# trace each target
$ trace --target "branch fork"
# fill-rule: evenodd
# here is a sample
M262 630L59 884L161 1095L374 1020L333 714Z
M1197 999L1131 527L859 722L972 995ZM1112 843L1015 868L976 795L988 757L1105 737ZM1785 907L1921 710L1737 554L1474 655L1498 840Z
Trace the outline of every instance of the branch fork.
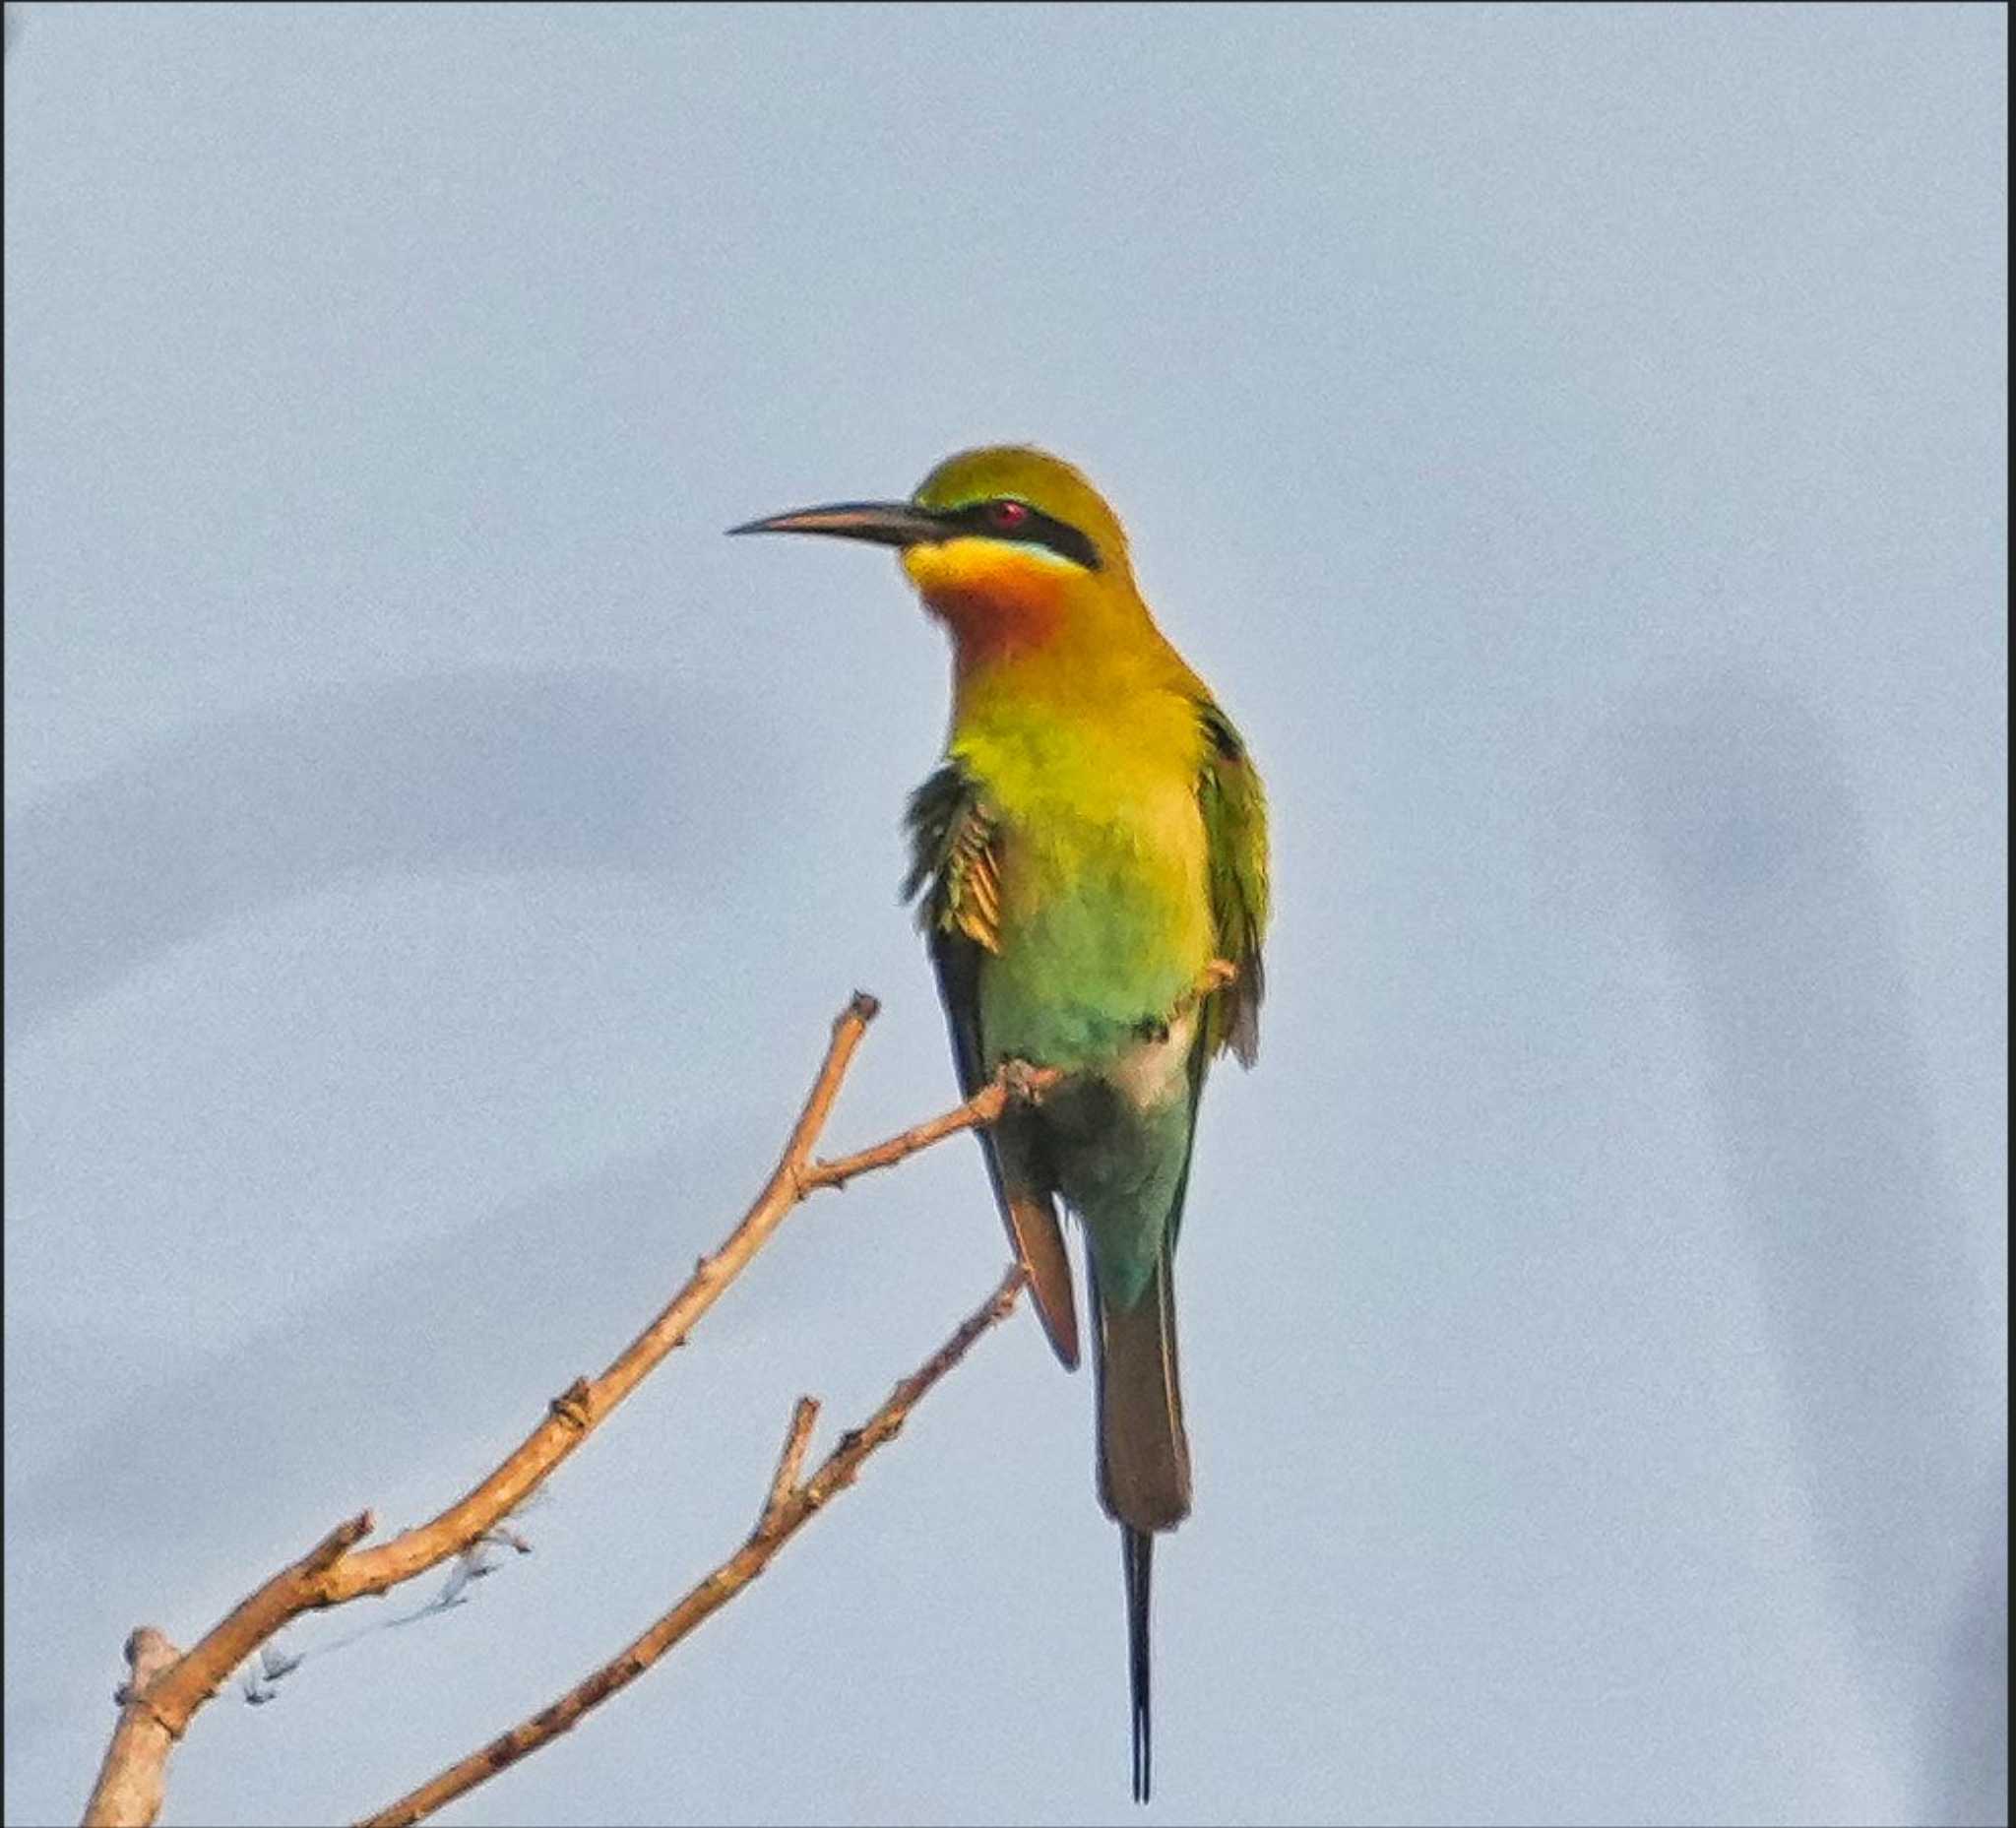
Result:
M192 1719L240 1666L296 1616L388 1590L492 1538L505 1521L690 1332L793 1209L815 1191L896 1164L952 1134L992 1124L1013 1102L1035 1100L1062 1077L1052 1069L1006 1070L959 1106L870 1148L828 1161L814 1161L813 1152L878 1001L858 990L835 1020L828 1047L778 1164L750 1208L716 1252L700 1257L688 1282L597 1378L578 1378L556 1398L535 1429L491 1474L437 1516L366 1550L356 1546L375 1527L370 1511L356 1513L250 1594L187 1652L178 1653L159 1632L145 1626L128 1639L129 1681L120 1689L120 1715L83 1818L86 1825L150 1825L162 1805L167 1755ZM753 1577L814 1512L854 1479L862 1460L899 1430L909 1410L1013 1304L1027 1277L1017 1265L984 1305L857 1430L849 1432L809 1478L800 1477L818 1408L800 1398L755 1529L741 1549L614 1663L546 1711L558 1724L507 1751L532 1722L474 1756L482 1773L406 1813L427 1787L372 1821L413 1821L573 1723L582 1711L633 1678Z
M757 1524L739 1548L696 1583L647 1630L558 1698L423 1785L359 1823L356 1828L408 1828L576 1726L585 1715L635 1680L762 1573L787 1542L840 1491L852 1484L868 1457L899 1432L911 1410L967 1354L978 1337L1008 1315L1027 1281L1026 1270L1015 1264L988 1297L917 1371L901 1381L863 1425L847 1431L809 1479L798 1478L818 1412L814 1399L798 1398Z

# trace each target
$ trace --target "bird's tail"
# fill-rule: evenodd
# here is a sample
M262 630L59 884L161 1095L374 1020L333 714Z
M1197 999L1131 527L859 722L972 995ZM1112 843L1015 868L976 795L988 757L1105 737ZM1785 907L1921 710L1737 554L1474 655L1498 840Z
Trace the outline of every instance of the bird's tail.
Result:
M1090 1277L1097 1348L1100 1492L1106 1510L1121 1524L1129 1636L1134 1798L1148 1800L1151 1778L1150 1649L1150 1591L1154 1533L1173 1528L1189 1513L1191 1494L1190 1467L1178 1380L1171 1267L1166 1253L1150 1285L1130 1310L1111 1307L1101 1297L1096 1272Z
M1150 1631L1150 1594L1154 1535L1123 1524L1121 1534L1128 1622L1132 1742L1132 1798L1144 1804L1150 1797L1152 1771L1152 1743Z

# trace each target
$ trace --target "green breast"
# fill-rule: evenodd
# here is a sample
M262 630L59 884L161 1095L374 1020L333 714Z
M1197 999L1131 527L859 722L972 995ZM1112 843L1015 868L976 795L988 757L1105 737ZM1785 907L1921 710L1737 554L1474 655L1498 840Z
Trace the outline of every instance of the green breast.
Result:
M1043 819L1005 820L998 843L1002 894L999 951L984 961L980 978L981 1029L990 1064L1012 1057L1073 1069L1112 1064L1140 1038L1142 1026L1168 1015L1213 954L1201 826L1193 796L1177 791L1140 794L1129 804L1104 806L1095 818L1051 806Z

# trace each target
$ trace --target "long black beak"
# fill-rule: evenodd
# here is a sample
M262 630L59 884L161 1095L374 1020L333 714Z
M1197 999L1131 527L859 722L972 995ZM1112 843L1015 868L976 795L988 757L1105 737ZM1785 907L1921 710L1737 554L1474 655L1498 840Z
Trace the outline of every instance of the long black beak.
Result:
M793 511L754 521L726 530L732 535L763 533L794 533L827 535L900 547L945 539L950 530L936 515L908 503L863 502L835 504Z

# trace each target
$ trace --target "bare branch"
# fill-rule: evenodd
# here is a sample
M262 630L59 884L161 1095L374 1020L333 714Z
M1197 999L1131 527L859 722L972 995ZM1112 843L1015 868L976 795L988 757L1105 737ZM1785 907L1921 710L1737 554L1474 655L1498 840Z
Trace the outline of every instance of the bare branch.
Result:
M781 1548L828 1500L853 1482L868 1456L899 1432L912 1409L966 1354L978 1338L1009 1313L1027 1281L1025 1269L1016 1264L993 1292L920 1368L903 1381L860 1428L847 1432L810 1479L778 1495L788 1466L802 1453L814 1406L801 1398L760 1523L740 1547L694 1586L672 1607L617 1655L549 1705L364 1821L358 1828L399 1828L418 1822L574 1727L592 1710L636 1679L764 1571Z
M278 1573L246 1599L187 1654L160 1658L167 1641L149 1627L135 1632L127 1645L134 1677L121 1694L125 1705L83 1819L88 1828L100 1824L152 1823L164 1795L164 1765L172 1740L180 1737L190 1715L216 1692L244 1659L311 1603L316 1584L330 1566L374 1527L368 1510L339 1525L299 1559ZM142 1653L150 1665L143 1673Z
M628 1347L593 1381L579 1381L556 1400L546 1419L484 1481L434 1519L371 1550L348 1557L330 1571L316 1605L329 1606L385 1590L458 1553L516 1508L688 1334L803 1197L802 1172L868 1024L878 1012L876 998L857 992L834 1025L831 1042L778 1166L739 1224L713 1256L702 1258L691 1278Z
M372 1526L368 1512L341 1527L301 1560L275 1574L183 1655L133 1684L85 1821L143 1828L160 1807L165 1757L192 1718L244 1660L299 1613L381 1593L464 1552L499 1527L692 1330L795 1207L814 1191L899 1162L948 1135L995 1122L1012 1100L1037 1097L1057 1074L1008 1071L957 1108L865 1151L815 1166L811 1157L867 1026L880 1010L877 998L857 991L834 1023L829 1045L777 1166L740 1222L712 1256L703 1257L679 1292L596 1379L579 1378L551 1402L543 1419L493 1472L435 1518L365 1551L353 1546ZM145 1716L127 1729L135 1707Z
M172 1734L143 1698L148 1685L180 1655L156 1627L142 1626L129 1635L125 1652L132 1675L114 1694L122 1709L83 1819L88 1828L95 1824L130 1821L153 1822L163 1799L164 1768Z
M819 1410L818 1401L808 1396L799 1398L795 1406L785 1443L757 1526L758 1535L770 1527L785 1502L793 1494Z
M967 1130L988 1126L997 1121L1011 1103L1036 1100L1063 1078L1060 1070L1029 1069L1012 1077L1005 1072L956 1108L872 1147L837 1159L813 1164L801 1176L805 1191L826 1187L844 1187L849 1180L863 1173L894 1165L947 1137Z

